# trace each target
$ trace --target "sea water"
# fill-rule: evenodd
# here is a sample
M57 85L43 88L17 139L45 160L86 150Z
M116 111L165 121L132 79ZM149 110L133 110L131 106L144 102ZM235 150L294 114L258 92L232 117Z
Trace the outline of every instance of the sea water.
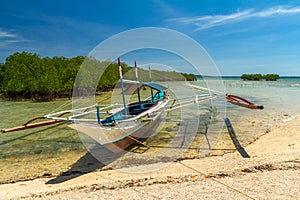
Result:
M219 81L221 80L223 84L223 88L225 89L225 93L232 94L247 98L255 103L264 105L265 111L266 112L297 114L300 110L300 105L299 101L300 97L300 77L283 77L275 81L245 81L238 77L223 77L219 78L211 78L207 80L213 83L214 79ZM198 78L198 83L205 86L205 79Z
M47 174L57 175L65 171L69 168L80 164L79 160L85 160L81 164L89 165L90 161L82 159L87 152L81 143L76 131L71 130L64 125L53 125L48 128L43 127L36 129L31 129L14 133L6 133L0 135L0 182L12 181L29 179ZM216 80L210 78L210 84L222 82L222 86L223 92L240 96L245 98L256 104L263 105L265 110L251 110L233 105L226 102L226 99L220 100L222 105L226 105L225 114L217 119L221 123L223 120L224 116L230 119L241 143L246 144L251 142L271 130L273 125L292 119L300 114L300 77L289 77L281 78L276 81L244 81L237 77L223 77ZM22 124L27 120L38 115L44 115L54 110L69 101L67 100L59 100L54 102L34 103L28 101L18 102L0 100L0 128L7 128ZM224 134L219 134L217 143L220 146L223 141L222 138L228 137ZM206 86L205 80L199 78L195 84ZM210 125L213 130L215 122ZM196 150L197 155L200 150ZM191 157L195 157L194 153Z
M264 112L268 112L272 114L281 114L298 115L300 110L300 105L299 101L300 97L300 78L294 77L286 77L280 79L277 81L244 81L236 79L237 80L231 79L224 79L225 85L229 92L236 93L247 96L252 97L261 104L264 105Z
M252 110L234 105L227 102L223 103L227 99L220 100L222 104L221 109L225 106L225 113L221 113L219 120L222 121L225 117L230 119L231 122L240 142L244 145L246 145L252 142L264 134L270 132L274 126L278 125L283 122L291 120L300 115L300 105L299 101L300 97L300 77L283 77L276 81L245 81L238 77L211 77L203 78L199 77L196 83L202 86L212 85L212 88L217 88L222 89L224 93L236 95L244 98L258 105L262 105L265 109L261 110ZM226 127L222 132L226 133ZM217 83L219 87L214 87ZM220 142L220 138L218 137L218 142ZM209 84L205 83L209 81Z

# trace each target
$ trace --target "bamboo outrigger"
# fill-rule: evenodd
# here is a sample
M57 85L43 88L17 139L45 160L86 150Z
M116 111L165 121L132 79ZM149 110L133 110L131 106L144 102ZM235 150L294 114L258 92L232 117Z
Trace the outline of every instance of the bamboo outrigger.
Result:
M23 124L23 125L11 128L6 129L2 129L1 132L5 133L10 132L23 130L27 129L34 128L42 126L45 126L53 124L66 122L65 120L61 120L53 119L45 121L44 121L33 123L31 122L41 119L48 119L44 116L37 116L39 117L35 117ZM68 114L71 112L65 112L61 113L60 117L66 114Z

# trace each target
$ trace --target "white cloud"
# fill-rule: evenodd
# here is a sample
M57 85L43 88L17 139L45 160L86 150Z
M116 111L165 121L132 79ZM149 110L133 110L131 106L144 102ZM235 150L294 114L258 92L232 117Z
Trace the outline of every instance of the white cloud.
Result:
M0 47L3 48L11 48L19 43L30 42L32 42L32 40L28 40L24 39L21 35L15 34L11 32L7 31L0 27Z
M244 21L251 18L265 18L274 16L279 15L289 15L296 14L300 13L300 7L289 7L278 6L259 11L256 11L252 9L250 9L240 12L242 11L237 11L237 12L226 15L210 15L200 16L188 17L174 18L167 20L168 22L187 25L194 25L196 28L196 30L201 30L223 25L230 23L234 23Z
M291 14L295 14L300 13L300 7L292 7L294 8L289 7L277 6L278 7L274 7L258 12L256 12L252 13L249 17L268 17L276 15L282 15Z
M11 37L9 38L13 37L17 37L17 35L15 34L13 34L3 30L3 29L0 28L0 37Z

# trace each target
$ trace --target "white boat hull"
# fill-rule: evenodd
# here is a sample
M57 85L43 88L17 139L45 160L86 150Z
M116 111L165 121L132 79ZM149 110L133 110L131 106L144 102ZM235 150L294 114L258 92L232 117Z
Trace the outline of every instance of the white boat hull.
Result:
M78 131L88 136L93 139L98 143L115 153L118 153L123 151L128 147L139 139L147 138L160 122L161 116L164 112L162 108L167 104L167 102L163 102L155 106L147 111L152 114L151 118L147 118L143 117L132 121L125 121L118 123L113 127L109 126L104 126L100 124L80 122L81 123L73 123L69 125L69 127Z

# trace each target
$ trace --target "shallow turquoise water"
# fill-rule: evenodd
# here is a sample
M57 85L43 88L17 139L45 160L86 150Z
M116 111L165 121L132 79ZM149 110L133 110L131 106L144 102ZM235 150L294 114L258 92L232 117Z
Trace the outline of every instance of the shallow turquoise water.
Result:
M281 79L275 82L265 81L243 81L238 78L222 78L224 86L220 87L224 89L229 94L234 94L244 97L257 104L264 106L264 110L251 110L243 108L227 103L225 99L220 99L215 102L226 106L225 111L220 110L220 112L226 112L223 116L227 116L235 123L247 122L256 118L264 119L264 128L268 126L276 123L285 115L286 117L300 114L300 78ZM16 132L0 134L0 157L19 156L38 153L49 153L53 154L64 151L80 150L84 149L78 137L77 132L66 127L66 123L61 125L55 125ZM51 102L43 102L35 103L28 101L21 101L19 102L0 100L0 129L7 128L20 125L33 117L47 114L63 106L63 110L71 108L70 101L64 99ZM207 84L202 80L197 80L199 85L205 86ZM215 84L212 78L210 85Z
M222 81L224 86L219 86L220 89L224 89L225 92L229 94L233 94L248 98L250 100L258 104L261 104L265 106L265 110L269 112L290 112L295 113L300 110L300 106L299 102L300 96L300 77L290 78L291 77L282 78L277 81L244 81L237 77L232 77L226 78L223 77L217 81L215 77L208 80L212 86L214 82ZM206 86L205 80L199 79L198 84Z
M264 133L273 125L291 117L300 114L300 106L299 102L300 96L300 78L281 79L275 82L259 81L243 81L238 78L222 78L223 86L218 87L229 94L233 94L244 97L257 104L263 105L265 110L250 110L227 103L225 98L218 100L212 103L226 107L224 111L219 110L221 113L218 120L222 122L224 117L229 117L241 142L245 144L252 141ZM38 155L38 160L53 154L56 159L60 153L71 152L85 152L85 147L81 142L76 131L69 129L66 124L62 124L10 133L0 134L0 162L0 173L1 171L1 165L10 168L6 165L11 165L12 174L16 171L21 171L19 167L13 167L15 163L13 159L22 158L33 155ZM20 125L33 117L47 114L63 106L62 110L72 108L67 99L57 100L58 101L35 103L28 101L23 101L17 102L0 100L0 129ZM221 82L211 79L210 85L218 84ZM202 80L198 80L197 84L206 86L206 83ZM206 109L209 105L205 104L202 109ZM4 160L12 158L9 163ZM215 127L211 126L212 130ZM31 170L36 172L36 169Z
M284 79L280 79L277 81L271 82L273 81L249 81L235 80L231 79L231 80L224 79L225 86L228 92L229 93L233 93L238 95L245 96L265 106L265 112L270 112L283 113L287 112L291 114L297 114L300 110L300 106L299 102L300 96L300 78L286 78Z
M225 93L241 96L258 105L264 105L264 110L251 110L228 103L225 99L218 100L216 103L222 106L225 104L226 108L223 114L223 117L228 117L231 121L239 137L245 143L251 142L251 138L255 139L266 132L270 131L273 126L282 122L283 121L291 119L296 116L300 116L300 105L299 101L300 97L300 78L288 78L280 79L277 81L244 81L239 78L222 78L223 86L218 87L224 90ZM214 85L214 81L217 84L221 83L213 78L209 79L210 85ZM200 79L197 84L204 86L206 85L205 81Z
M64 151L80 149L83 149L76 132L66 127L66 124L56 124L48 126L19 131L0 134L0 158L10 157L14 156L19 157L25 156L31 154L55 154ZM69 101L61 99L53 102L38 102L22 101L18 102L10 101L0 100L0 129L9 128L21 125L30 119L37 116L42 116L54 110L62 105L65 105ZM70 109L70 105L65 107Z

